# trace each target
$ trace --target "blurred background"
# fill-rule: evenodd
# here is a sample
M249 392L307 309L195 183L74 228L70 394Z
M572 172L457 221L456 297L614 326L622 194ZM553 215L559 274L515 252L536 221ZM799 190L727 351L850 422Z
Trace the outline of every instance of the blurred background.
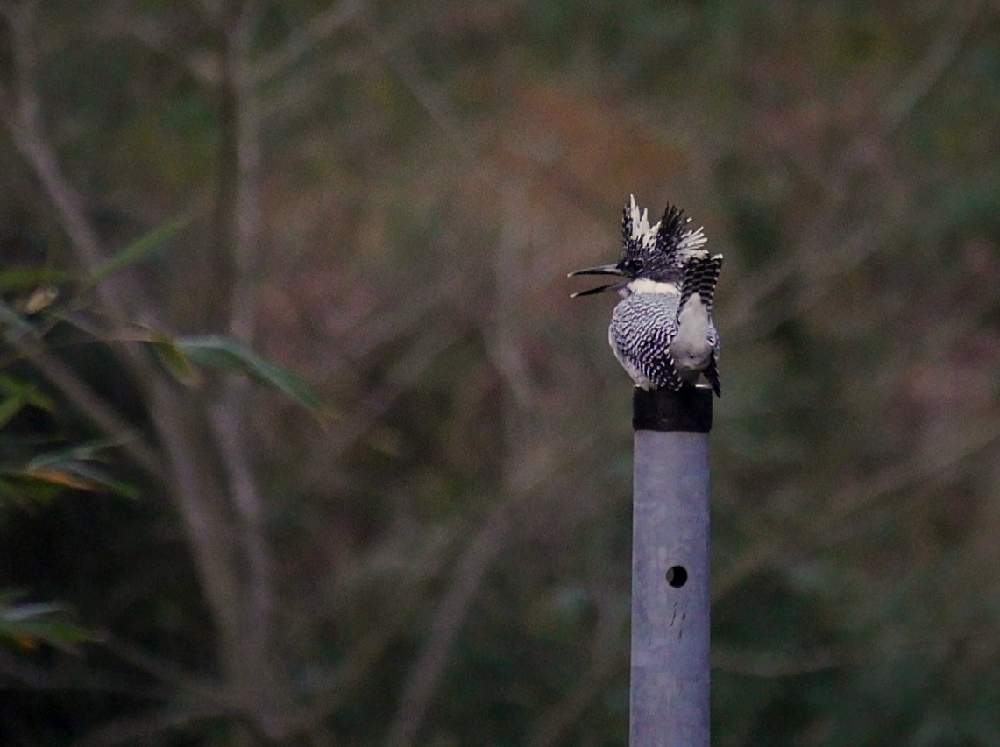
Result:
M669 200L685 207L727 259L715 307L723 336L723 389L713 433L715 745L1000 746L1000 12L991 0L611 2L607 0L337 0L0 0L0 745L623 745L626 740L631 497L631 386L605 344L612 298L569 300L568 270L617 258L621 207L630 192L657 217Z

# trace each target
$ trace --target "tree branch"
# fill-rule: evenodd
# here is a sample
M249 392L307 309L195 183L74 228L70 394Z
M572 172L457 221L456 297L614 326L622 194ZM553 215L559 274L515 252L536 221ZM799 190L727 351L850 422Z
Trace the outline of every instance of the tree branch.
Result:
M807 232L815 239L800 241L800 246L828 245L827 237L833 233L828 224L840 225L838 213L850 195L848 186L855 173L854 166L859 154L865 151L873 140L888 141L921 102L926 99L957 57L983 5L983 0L973 0L961 10L956 21L946 25L911 72L878 100L887 102L872 118L876 131L862 131L847 144L827 172L822 184L831 204ZM744 291L728 315L729 325L736 330L755 328L757 308L791 279L802 273L807 261L821 261L828 266L839 266L840 254L800 252L783 260L775 266L768 267L740 284ZM857 233L852 239L869 247L869 255L880 247L867 233ZM813 264L807 268L812 272L817 266Z
M967 437L938 450L930 460L923 454L910 461L893 465L872 476L863 483L852 483L824 501L825 510L812 521L806 532L785 533L795 538L769 536L752 543L750 548L720 572L713 583L712 596L713 602L722 599L740 583L753 574L773 565L789 552L814 553L827 546L843 541L842 530L846 520L882 497L924 483L929 479L953 469L965 459L993 445L1000 437L1000 423L994 418L985 422L977 429L969 428Z
M216 58L186 53L182 46L185 41L182 20L167 28L162 22L148 20L141 11L137 11L133 2L126 0L109 4L95 20L95 34L105 38L129 40L155 55L169 60L178 68L206 86L214 86L219 83L221 76Z
M405 682L398 710L390 726L386 743L392 747L406 747L414 743L450 655L453 644L468 614L474 597L493 562L503 548L512 524L513 501L509 499L496 506L487 517L458 561L452 582L435 610L428 638L420 652Z
M256 66L253 77L258 83L265 84L281 75L342 28L360 15L367 5L363 0L339 0L318 13L299 29L289 35L280 48L264 57Z
M14 6L5 12L11 32L9 36L14 60L15 95L12 107L3 113L5 123L10 131L16 147L32 168L58 213L61 223L87 267L96 267L102 260L98 237L87 219L83 199L63 175L52 149L42 134L43 128L40 118L41 105L36 80L38 63L34 24L37 3L31 2Z
M523 279L513 267L526 239L520 229L522 218L516 185L510 184L505 197L504 229L494 257L496 289L494 307L498 310L487 343L494 347L490 356L498 362L498 372L505 384L501 412L504 451L502 484L503 500L491 510L458 560L452 583L437 605L427 639L405 681L399 706L389 729L386 743L391 747L407 747L416 741L451 655L455 641L468 615L477 592L497 557L502 553L516 524L517 513L541 479L552 479L553 465L545 460L531 461L525 452L528 404L532 397L530 382L517 348L519 322L513 311L517 307ZM558 458L563 459L587 445L588 439L577 440L573 448L560 452Z
M412 624L412 614L421 602L422 582L435 578L449 558L446 545L450 542L453 533L439 533L421 550L421 554L410 566L418 575L401 589L397 589L392 601L392 614L385 615L382 624L376 625L353 646L341 662L330 671L318 677L311 687L316 693L315 700L302 708L289 720L287 736L315 729L351 695L353 690L380 660L401 630Z

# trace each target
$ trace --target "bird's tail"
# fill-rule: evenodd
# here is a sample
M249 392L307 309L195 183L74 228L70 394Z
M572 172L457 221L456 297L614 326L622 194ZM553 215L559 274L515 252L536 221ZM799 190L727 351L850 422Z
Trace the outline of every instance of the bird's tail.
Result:
M714 294L720 276L723 258L721 254L710 256L706 252L700 256L690 257L682 267L681 296L678 306L678 327L681 328L682 313L685 317L692 314L699 316L704 312L704 322L709 325L713 316ZM716 395L721 395L721 384L719 375L717 355L718 349L718 338L712 332L708 341L715 351L710 354L703 372ZM684 314L686 305L694 294L698 295L699 305L705 310L695 307Z
M721 254L710 256L706 254L689 258L682 267L681 296L677 311L682 312L686 303L693 294L698 293L702 304L706 306L710 318L712 314L715 289L720 276L723 258Z

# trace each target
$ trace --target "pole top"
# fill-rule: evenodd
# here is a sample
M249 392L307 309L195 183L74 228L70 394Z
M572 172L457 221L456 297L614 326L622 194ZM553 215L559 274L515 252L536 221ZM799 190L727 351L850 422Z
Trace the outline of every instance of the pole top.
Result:
M682 432L707 433L711 430L713 418L713 397L711 389L685 386L678 391L672 391L666 388L647 390L638 387L634 389L633 408L633 426L635 430L644 430L664 432Z

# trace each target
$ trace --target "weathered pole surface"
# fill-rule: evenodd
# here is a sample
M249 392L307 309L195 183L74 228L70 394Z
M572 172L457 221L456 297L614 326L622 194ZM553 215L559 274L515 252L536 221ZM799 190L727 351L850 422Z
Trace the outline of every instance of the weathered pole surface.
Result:
M710 608L709 469L708 436L712 423L712 391L688 388L675 393L665 389L646 391L636 388L634 399L634 487L631 646L630 747L710 747Z

